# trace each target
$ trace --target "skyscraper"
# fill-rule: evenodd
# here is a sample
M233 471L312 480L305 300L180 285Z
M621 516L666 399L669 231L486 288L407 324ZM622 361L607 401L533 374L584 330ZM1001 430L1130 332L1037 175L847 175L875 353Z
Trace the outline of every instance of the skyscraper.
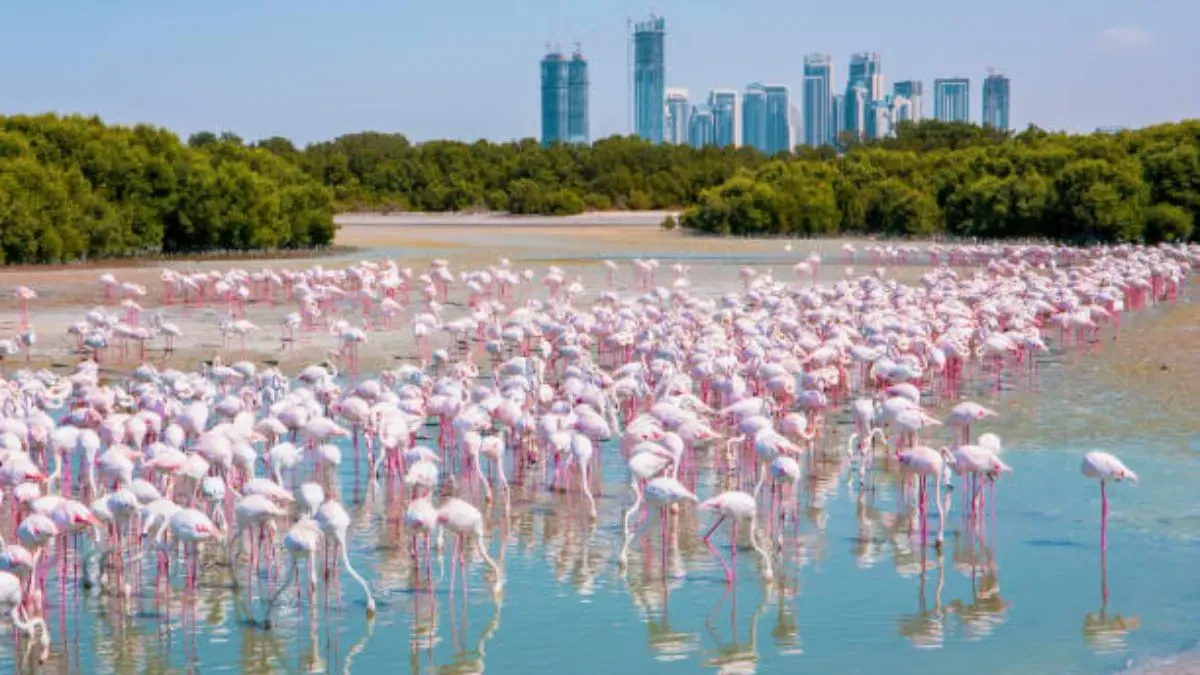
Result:
M935 109L934 114L936 119L945 122L970 122L970 83L968 78L948 78L944 79L935 79L934 84Z
M558 52L552 52L545 55L541 62L541 139L543 145L566 141L568 136L568 79L567 64L563 55Z
M901 95L897 95L892 97L890 108L891 120L893 127L893 132L896 124L906 121L918 121L915 119L915 107L912 101Z
M566 137L569 142L586 144L590 141L589 130L589 93L588 64L581 51L577 48L568 64L567 91L567 124Z
M868 109L871 103L867 88L860 84L848 89L843 102L843 109L845 117L844 126L844 131L853 134L855 138L862 140L868 138L867 122L868 118Z
M664 139L666 143L681 144L687 144L689 140L690 105L688 101L688 89L676 88L666 89L666 127Z
M860 52L852 55L848 72L845 107L847 116L844 122L845 129L854 133L860 138L867 137L868 108L872 102L883 99L883 78L881 70L881 56L876 52ZM860 88L862 93L857 93Z
M983 125L1005 130L1010 129L1009 116L1009 107L1010 79L996 72L989 72L983 83L982 107L983 105L982 120Z
M831 114L830 128L831 144L838 146L845 128L846 113L845 104L846 97L840 94L832 97L830 110Z
M694 106L690 112L688 139L690 145L697 148L713 145L715 141L714 118L713 112L705 106Z
M872 101L865 106L865 138L875 140L887 137L892 134L892 118L891 113L892 103L890 95L887 99Z
M755 83L748 86L743 94L742 117L743 132L742 137L742 145L755 148L766 153L766 94L763 84Z
M923 113L922 101L923 99L923 82L920 80L907 80L894 83L893 96L905 98L911 107L911 117L905 119L909 121L918 122L922 121Z
M834 126L831 119L832 107L833 67L831 57L827 54L810 54L804 58L804 111L803 118L804 140L807 145L814 147L831 143Z
M765 85L763 89L765 93L765 145L763 152L768 155L772 155L782 152L790 152L792 148L789 90L786 85Z
M656 143L662 143L664 132L665 94L665 19L651 15L650 20L636 23L634 33L634 118L635 132L638 136Z
M709 108L712 112L714 128L714 143L721 147L740 145L741 124L738 103L738 91L730 89L716 89L710 92L708 103Z

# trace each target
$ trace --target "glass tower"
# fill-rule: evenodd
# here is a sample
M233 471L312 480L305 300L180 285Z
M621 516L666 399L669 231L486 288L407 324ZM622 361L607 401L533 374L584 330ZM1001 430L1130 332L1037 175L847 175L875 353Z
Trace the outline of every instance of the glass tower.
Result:
M562 54L556 51L545 55L541 62L541 140L543 145L566 141L568 132L568 82L567 63Z
M884 98L881 58L877 52L860 52L852 55L848 72L846 92L846 110L845 129L854 133L860 138L867 136L868 106L874 101ZM861 95L855 91L860 89L864 92Z
M669 143L678 144L687 144L689 137L690 106L688 102L688 90L680 88L674 88L666 90L666 126L664 140Z
M966 78L948 78L934 80L934 115L937 120L945 122L970 122L970 81Z
M648 20L635 24L634 35L634 117L635 133L642 138L661 144L664 135L665 93L665 19L653 16Z
M845 107L846 97L840 94L832 96L831 105L831 122L830 127L831 141L836 147L840 143L842 133L846 130L844 125L847 117Z
M732 146L737 147L740 143L741 125L738 104L738 91L729 89L717 89L710 92L708 104L713 116L714 132L714 143L721 147Z
M589 129L588 64L581 52L577 49L567 67L568 72L567 83L567 140L572 143L580 143L585 144L589 142Z
M781 85L767 85L763 87L765 94L765 144L764 153L771 155L781 152L788 152L792 149L791 134L792 127L790 116L789 90L787 86Z
M832 104L833 68L831 57L827 54L810 54L804 58L804 111L803 115L804 143L813 147L833 143Z
M908 102L911 107L911 118L905 118L909 121L920 122L922 118L923 82L919 80L906 80L895 83L893 91L894 96L903 98Z
M1010 79L1000 74L991 71L984 81L982 98L983 112L982 121L983 125L1005 130L1010 129L1009 114L1009 107Z
M764 86L758 82L748 86L743 96L742 111L742 145L755 148L766 153L766 94Z
M698 148L715 144L714 114L708 107L694 106L690 112L688 139L690 146Z

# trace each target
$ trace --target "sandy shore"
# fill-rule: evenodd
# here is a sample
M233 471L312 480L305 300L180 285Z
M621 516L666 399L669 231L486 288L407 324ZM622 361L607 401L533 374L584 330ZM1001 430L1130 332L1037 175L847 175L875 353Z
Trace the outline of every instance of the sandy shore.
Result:
M471 213L443 213L411 212L382 213L372 212L353 212L340 214L334 218L338 225L402 226L421 226L432 225L442 227L477 226L502 227L625 227L659 226L667 215L679 215L678 211L661 210L657 211L608 211L590 212L567 216L521 215L493 212Z

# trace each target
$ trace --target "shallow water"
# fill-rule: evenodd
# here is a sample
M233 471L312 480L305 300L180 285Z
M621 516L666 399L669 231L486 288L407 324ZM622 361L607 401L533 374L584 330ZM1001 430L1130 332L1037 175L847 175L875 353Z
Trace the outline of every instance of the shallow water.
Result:
M536 479L514 487L508 515L499 505L488 514L487 545L504 568L505 586L497 608L477 556L469 556L469 593L450 599L448 566L432 594L415 581L399 500L369 489L347 442L339 481L343 501L352 506L351 560L372 585L380 612L368 622L362 592L346 575L326 606L324 585L316 592L316 621L290 592L269 633L245 620L247 602L261 615L262 579L251 594L233 592L222 552L208 551L197 597L185 599L177 570L170 599L154 600L148 560L141 595L128 605L50 576L48 615L54 639L50 661L39 667L14 656L14 641L0 638L0 672L424 672L643 672L656 671L963 672L1092 673L1154 664L1195 646L1200 630L1200 586L1193 571L1200 548L1200 464L1200 418L1190 405L1163 405L1161 394L1117 374L1131 347L1169 343L1135 339L1157 330L1162 308L1125 321L1119 343L1108 336L1089 353L1056 351L1042 360L1037 379L1008 379L997 397L986 383L970 395L1002 415L971 431L1000 433L1014 473L998 485L996 517L983 546L965 533L956 496L942 553L908 533L908 515L897 515L897 485L883 460L876 461L875 492L861 494L840 462L844 425L821 445L825 455L802 485L800 520L783 531L784 557L773 584L763 585L752 549L738 550L738 583L727 592L721 569L698 538L713 520L685 507L673 529L664 581L657 516L634 546L624 575L617 564L623 512L631 501L624 462L606 445L598 523L591 524L575 500L541 490ZM839 278L840 242L797 242L791 254L778 241L720 240L622 228L566 232L400 227L366 250L327 262L331 267L359 259L397 258L415 267L436 256L454 259L456 268L511 258L518 268L562 265L593 289L605 287L601 259L659 258L659 284L669 283L674 262L690 265L694 292L710 296L738 288L741 264L794 280L791 265L816 249L825 257L820 279ZM1098 486L1079 475L1079 458L1091 448L1115 451L1140 475L1141 484L1112 486L1108 553L1100 563ZM371 347L388 354L412 352L407 331L372 336ZM724 488L704 465L697 490L703 498ZM215 332L184 327L211 354ZM889 267L890 276L913 278L925 267ZM12 533L8 507L0 508L0 532ZM1188 384L1181 380L1172 394L1187 400ZM617 284L628 284L628 265Z
M1055 353L1043 360L1036 380L1010 380L996 398L986 384L972 396L1001 411L1001 417L972 431L1000 432L1013 473L998 484L997 512L984 546L964 532L957 496L948 523L947 543L941 553L908 533L907 516L897 516L897 485L883 460L876 462L875 493L859 493L839 459L844 426L822 444L827 454L800 492L800 519L782 531L784 554L774 584L763 585L752 549L738 551L738 584L727 592L719 566L698 539L711 519L685 507L672 532L664 581L657 516L635 546L625 575L617 565L623 509L630 501L623 464L612 447L606 447L599 521L592 526L577 503L537 488L534 479L514 487L509 513L499 506L489 512L488 545L503 567L506 581L500 606L494 604L477 557L469 557L469 593L450 599L447 574L432 593L415 589L405 532L394 521L404 508L356 476L348 443L340 477L343 500L352 504L351 559L376 592L380 613L368 623L361 590L343 575L340 599L317 590L315 623L290 592L271 632L248 625L239 608L247 596L232 593L221 553L210 551L197 597L185 599L178 575L170 600L155 600L148 589L130 605L50 578L48 617L55 637L50 661L39 667L14 659L12 640L0 640L0 670L23 672L478 672L486 666L496 672L775 672L801 668L817 672L964 672L1080 673L1114 671L1190 649L1200 631L1200 586L1195 579L1195 558L1200 549L1200 507L1193 494L1200 477L1196 420L1164 413L1154 419L1155 403L1112 388L1090 364L1121 348L1106 340L1099 354ZM1079 474L1080 456L1093 447L1116 452L1139 473L1141 484L1112 486L1108 554L1103 559L1098 545L1099 487ZM719 489L711 470L701 468L698 491L703 498ZM1122 330L1144 330L1154 317L1140 317Z

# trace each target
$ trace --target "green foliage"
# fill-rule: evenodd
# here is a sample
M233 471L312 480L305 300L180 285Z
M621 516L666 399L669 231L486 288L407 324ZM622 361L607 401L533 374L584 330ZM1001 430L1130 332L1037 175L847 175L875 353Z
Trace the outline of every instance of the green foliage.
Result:
M1182 240L1195 235L1194 223L1200 216L1200 121L1189 121L1118 134L1071 135L1050 133L1034 127L1016 134L964 124L932 122L899 124L896 137L866 144L849 137L839 157L825 150L801 149L789 158L742 171L718 187L705 190L680 218L684 228L719 234L819 235L845 233L926 236L943 233L978 238L1039 237L1081 242Z
M1187 241L1194 233L1194 222L1192 214L1180 207L1171 204L1161 203L1149 208L1146 213L1145 230L1145 239L1150 243L1169 242L1180 242Z
M227 249L289 248L328 245L334 238L332 198L328 190L304 172L286 152L291 144L281 139L270 139L260 148L247 148L235 134L194 133L186 146L171 132L143 125L134 127L106 126L98 118L43 116L0 117L0 254L6 263L53 262L102 257Z
M664 230L671 231L676 229L679 223L676 217L669 213L661 222L660 226Z
M412 210L434 211L481 206L521 214L570 214L587 210L673 208L695 203L702 191L720 184L741 167L757 167L765 158L752 150L705 148L651 144L633 137L610 137L589 145L555 144L547 148L532 139L506 143L437 141L415 144L402 135L365 132L307 146L296 159L302 169L332 190L338 207L346 209L380 209L401 205ZM271 138L271 150L282 156L291 155Z

